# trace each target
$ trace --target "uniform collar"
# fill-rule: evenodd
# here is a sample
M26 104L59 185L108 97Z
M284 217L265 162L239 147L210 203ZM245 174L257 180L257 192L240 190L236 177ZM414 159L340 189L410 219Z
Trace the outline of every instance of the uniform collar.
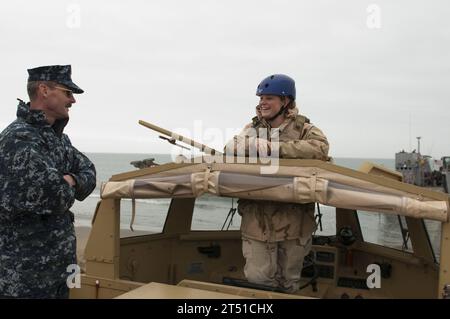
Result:
M39 110L31 110L30 107L30 102L26 103L23 101L19 100L19 103L17 111L17 117L22 119L26 122L33 125L42 126L50 126L50 124L46 121L45 114L43 111Z
M20 99L17 111L17 117L32 125L40 127L51 126L59 137L62 135L64 128L68 123L69 119L56 120L52 126L47 122L44 111L38 110L30 110L30 102L26 103Z
M299 113L299 111L297 107L296 107L292 109L288 109L284 120L281 125L277 128L281 133L287 125L293 120L295 120L297 116ZM259 124L259 127L262 127L271 128L269 123L263 118L258 114L257 115L252 121L253 121L253 125Z
M295 120L299 112L297 107L296 107L292 109L288 109L287 113L285 116L285 118L281 125L278 128L281 133L288 125L292 120Z

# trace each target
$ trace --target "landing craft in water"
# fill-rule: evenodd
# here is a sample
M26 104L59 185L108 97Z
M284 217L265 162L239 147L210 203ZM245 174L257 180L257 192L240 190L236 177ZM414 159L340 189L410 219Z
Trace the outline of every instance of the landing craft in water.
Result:
M449 192L450 184L450 156L445 156L438 160L434 159L428 155L422 155L420 151L420 137L418 137L418 146L417 151L407 152L403 150L395 154L395 169L402 174L404 182L418 186L434 188L437 190L441 190L447 193Z

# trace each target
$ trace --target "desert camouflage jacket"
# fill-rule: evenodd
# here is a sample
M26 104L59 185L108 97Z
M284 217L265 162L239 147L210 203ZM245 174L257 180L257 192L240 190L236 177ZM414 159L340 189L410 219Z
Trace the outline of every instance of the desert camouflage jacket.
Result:
M96 172L93 163L84 155L72 146L68 136L62 133L68 120L58 121L52 126L48 124L42 111L30 110L29 104L20 101L17 112L17 119L0 134L0 296L32 298L47 298L64 297L67 292L66 279L69 274L65 269L71 264L76 264L76 240L73 224L73 215L69 210L75 199L82 200L92 192L96 184ZM62 176L66 174L71 174L77 182L75 187L70 186Z
M309 237L316 228L314 217L314 203L302 204L274 202L273 201L247 200L239 199L238 204L238 212L242 215L241 228L242 235L248 238L261 241L272 242ZM279 149L279 158L315 159L328 160L329 145L327 139L320 129L311 124L305 117L298 115L298 108L290 109L284 121L278 129ZM239 150L245 150L245 155L248 156L249 150L256 137L254 129L265 128L269 130L267 137L272 135L271 129L267 122L255 116L252 122L245 127L240 134L234 137L227 145L225 151L228 153L233 152L237 155Z

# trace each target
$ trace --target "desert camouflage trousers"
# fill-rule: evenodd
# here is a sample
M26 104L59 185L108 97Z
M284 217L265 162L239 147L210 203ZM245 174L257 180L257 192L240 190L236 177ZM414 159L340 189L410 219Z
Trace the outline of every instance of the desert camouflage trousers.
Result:
M264 242L242 237L243 247L243 254L246 261L244 272L246 277L249 282L276 288L289 293L295 293L299 288L304 257L311 251L312 238L310 236L302 238L276 242Z

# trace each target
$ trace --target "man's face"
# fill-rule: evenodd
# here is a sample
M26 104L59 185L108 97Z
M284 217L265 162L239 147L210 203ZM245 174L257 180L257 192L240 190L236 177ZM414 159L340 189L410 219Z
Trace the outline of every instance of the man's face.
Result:
M69 109L73 103L76 103L76 101L71 90L67 87L61 84L56 83L53 87L46 86L43 91L44 95L44 99L46 106L46 116L55 119L64 119L69 118Z
M279 111L283 105L282 101L280 97L275 95L261 95L260 98L259 108L261 116L265 119L269 119L276 115Z

